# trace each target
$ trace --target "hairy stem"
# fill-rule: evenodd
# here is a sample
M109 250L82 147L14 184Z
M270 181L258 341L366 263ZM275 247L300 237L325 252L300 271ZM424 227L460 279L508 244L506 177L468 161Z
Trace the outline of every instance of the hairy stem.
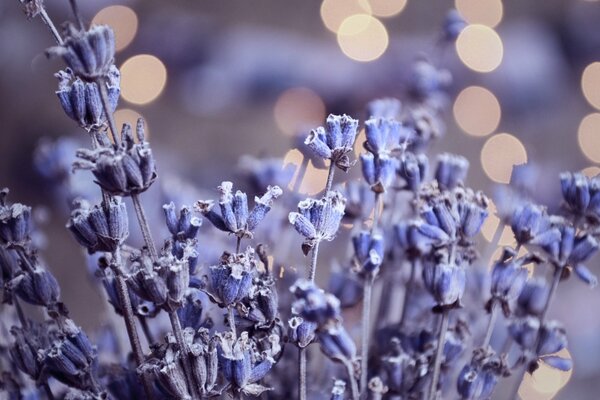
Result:
M315 280L316 273L317 261L319 250L320 241L317 241L315 245L312 250L311 257L311 261L309 273L309 278L311 282L314 282Z
M298 396L299 400L307 400L306 374L306 366L307 362L306 355L306 348L299 348L298 358L299 368L299 377Z
M538 347L540 338L539 332L540 332L553 299L555 297L562 273L563 268L555 264L552 285L545 304L539 319L539 328L534 346L532 350L535 353ZM524 376L528 369L531 360L531 356L525 355L525 360L524 364L517 374L516 373L517 378L511 391L511 397L508 399L517 399L518 392Z
M488 346L489 346L493 332L493 331L497 317L498 312L498 308L496 304L496 302L494 302L491 306L491 310L486 331L483 342L481 347L486 350Z
M124 319L129 340L136 364L136 366L140 366L144 361L144 357L135 322L135 319L126 282L123 275L122 264L120 250L118 249L113 253L114 261L113 268L117 285L117 293L121 307ZM153 399L152 384L146 375L142 375L141 378L144 390L145 393L148 399Z
M365 281L363 296L362 324L361 362L360 389L362 398L366 398L367 392L368 365L369 349L370 323L371 307L372 289L375 275L370 273L366 278Z
M55 25L47 13L45 9L45 7L42 7L40 11L40 15L42 20L44 23L49 29L55 40L59 45L63 45L64 43L62 38Z
M155 263L158 259L158 255L151 233L150 227L143 207L137 194L132 194L131 196L138 221L146 247L147 247L151 258Z
M117 146L120 146L120 142L121 143L113 113L110 110L108 99L108 94L106 82L105 78L99 78L95 81L99 89L100 96L102 104L108 123L113 143Z
M439 379L441 364L443 356L444 345L446 333L448 329L449 317L449 311L445 309L442 312L441 317L441 321L438 336L437 346L436 353L433 366L433 371L430 389L429 394L429 400L435 400L437 392L437 388Z
M237 255L240 251L242 238L239 236L237 237L236 246L236 253Z
M342 362L343 362L345 366L347 371L348 377L351 387L351 392L352 400L359 400L360 398L360 394L357 382L354 376L354 369L353 365L351 361L343 358Z
M335 169L335 165L332 160L330 163L325 189L325 194L329 192L332 188L334 175Z
M79 11L79 8L76 0L69 0L71 8L73 12L75 18L81 31L84 31L85 29L81 15Z
M413 287L415 283L418 259L414 258L411 258L410 274L409 279L406 285L400 320L400 327L403 328L405 324L407 315L407 309L410 302L410 298L412 297Z
M192 369L189 356L187 347L184 340L180 321L178 315L175 311L169 311L168 314L170 319L171 325L177 344L182 356L184 373L189 391L192 398L194 400L199 398L196 389L191 371Z
M234 339L238 338L237 337L237 333L235 320L233 308L232 306L228 306L227 309L227 321L229 325L233 335Z
M47 399L48 400L55 400L55 398L49 385L47 380L45 380L41 385L46 395Z

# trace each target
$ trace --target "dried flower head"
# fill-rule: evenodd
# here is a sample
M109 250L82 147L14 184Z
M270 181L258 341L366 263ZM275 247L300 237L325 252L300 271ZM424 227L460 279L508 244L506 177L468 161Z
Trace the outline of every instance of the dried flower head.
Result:
M344 171L348 171L352 164L347 154L352 152L355 140L357 135L358 121L346 115L341 116L330 114L327 118L325 127L318 127L310 132L304 143L317 155L323 159L331 160L332 163Z

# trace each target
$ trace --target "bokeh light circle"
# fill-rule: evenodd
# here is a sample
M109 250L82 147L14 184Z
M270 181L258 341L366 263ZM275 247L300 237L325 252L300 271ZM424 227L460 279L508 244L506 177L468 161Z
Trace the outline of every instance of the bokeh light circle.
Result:
M584 70L582 74L581 84L583 93L588 102L595 108L600 109L600 62L595 62L588 65Z
M319 95L307 88L301 87L296 87L284 91L278 98L274 107L274 118L277 125L282 132L290 136L296 134L301 129L308 127L314 127L323 123L325 119L325 105Z
M120 69L121 73L121 94L124 99L135 104L146 104L156 99L161 93L166 85L167 75L167 70L163 63L155 56L145 54L143 55L137 55L130 58L124 62Z
M322 20L326 28L335 33L337 33L343 21L350 16L357 14L371 14L371 7L368 0L324 0L321 5L320 12Z
M494 132L497 128L499 124L501 116L501 110L499 102L492 92L482 87L476 86L470 86L460 92L455 101L453 109L454 116L461 129L470 135L477 136L485 136Z
M390 17L398 14L403 11L407 3L407 0L370 0L369 2L373 15L381 17Z
M377 19L367 14L358 14L346 18L342 23L338 31L337 36L338 43L343 53L348 57L356 61L365 62L376 60L384 53L387 48L389 43L389 39L387 31L384 25Z
M501 38L492 28L478 24L472 24L464 28L459 35L456 41L456 48L460 59L467 67L477 72L487 73L493 71L501 64L503 56L503 46Z
M514 136L507 133L501 133L492 136L487 140L482 149L480 158L483 169L487 176L492 180L499 183L509 183L512 170L514 165L522 164L527 162L527 153L523 144Z
M501 22L503 15L503 5L501 0L455 0L455 7L466 21L471 24L481 24L493 28Z
M122 50L128 46L134 39L138 29L138 18L136 14L131 8L120 5L115 5L106 7L98 12L94 17L92 21L92 25L99 25L103 24L111 26L115 34L115 49L118 51Z
M578 133L578 142L582 152L589 159L594 162L600 163L600 113L592 113L583 118L579 126Z

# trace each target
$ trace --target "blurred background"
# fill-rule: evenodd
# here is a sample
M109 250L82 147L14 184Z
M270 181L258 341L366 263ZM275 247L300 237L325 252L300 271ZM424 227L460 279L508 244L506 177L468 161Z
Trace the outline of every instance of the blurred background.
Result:
M385 0L224 1L92 0L79 2L86 22L111 24L117 36L117 65L122 72L121 98L116 117L118 125L144 116L162 180L160 189L191 202L196 190L216 198L215 187L224 179L237 179L242 155L258 158L282 157L284 166L300 166L303 155L293 148L297 135L323 123L327 113L347 113L363 120L367 101L384 96L401 97L406 91L415 60L424 58L452 72L445 136L435 144L434 150L460 153L470 160L469 184L492 195L497 185L507 183L514 164L531 163L541 171L534 190L540 201L555 208L560 202L558 172L583 170L592 177L600 171L600 1L568 0L463 0L447 1ZM62 111L54 93L57 82L53 75L62 65L61 60L48 60L43 51L54 43L40 20L26 21L17 0L0 1L0 185L11 187L13 200L35 205L47 245L44 253L64 288L63 298L76 318L94 327L101 297L88 281L79 249L64 228L69 205L43 177L52 174L56 153L72 154L78 146L84 146L87 138ZM600 294L568 280L550 312L567 326L575 369L568 373L542 367L521 386L524 399L597 399L600 387ZM453 46L441 47L441 27L448 9L456 7L469 24ZM308 161L306 174L298 186L303 195L320 192L327 171ZM67 0L45 0L50 15L57 24L71 18ZM492 215L483 232L489 242L500 220ZM39 144L42 137L62 141ZM597 260L589 266L599 273ZM509 230L499 244L510 240ZM252 159L246 158L242 165L251 165Z

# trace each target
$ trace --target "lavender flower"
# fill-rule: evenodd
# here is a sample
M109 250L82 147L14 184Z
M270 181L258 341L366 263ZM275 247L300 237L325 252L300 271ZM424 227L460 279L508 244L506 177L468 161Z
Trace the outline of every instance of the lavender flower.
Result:
M414 192L418 192L422 183L426 182L429 165L429 161L426 155L422 154L413 155L415 154L408 152L401 158L398 169L398 174L406 183L405 189Z
M444 190L450 190L455 188L460 183L464 182L466 178L469 166L469 163L467 159L461 156L455 155L448 153L444 153L438 156L438 163L436 168L435 177L440 188Z
M73 74L72 70L68 69L61 71L54 75L59 79L59 87L56 94L65 113L82 127L88 131L98 128L105 123L107 118L103 109L101 97L99 89L96 82L85 82ZM115 111L120 94L120 73L116 67L112 65L109 70L106 82L101 84L106 85L109 108L111 113Z
M139 118L136 128L136 143L130 125L124 124L121 134L121 146L107 144L94 150L80 149L77 153L79 160L74 163L74 168L91 170L99 185L107 192L115 196L128 196L145 192L152 184L157 176L155 162L149 143L145 141L145 137L143 120Z
M449 42L455 40L467 24L458 11L452 8L446 15L443 26L443 39Z
M207 292L211 300L225 308L241 301L249 295L252 288L252 282L256 269L257 261L251 248L248 248L247 252L233 255L228 253L224 253L218 265L210 267L210 285Z
M383 261L384 255L384 237L380 234L373 234L367 231L362 231L352 238L355 253L356 261L360 271L367 274L376 274Z
M437 307L444 308L458 306L465 290L466 278L466 272L464 268L447 259L448 255L442 252L438 254L438 259L426 262L423 266L423 281L427 290L434 297Z
M330 114L327 118L326 123L326 127L320 127L315 129L310 132L304 143L317 155L324 159L328 159L341 170L346 171L350 168L351 163L347 154L352 152L357 133L358 121L346 115L341 116Z
M319 242L324 240L331 241L335 236L344 213L346 200L338 191L330 191L322 198L318 200L309 198L298 203L298 212L293 212L289 213L289 221L294 227L305 239L302 246L305 255Z
M277 186L269 186L266 193L261 197L255 197L255 205L250 213L248 207L247 195L239 190L234 194L232 190L232 183L225 181L218 187L220 194L219 206L220 214L214 211L214 203L211 201L198 201L194 207L218 229L235 234L239 237L252 237L252 233L270 210L273 201L283 194L282 190Z
M400 113L402 106L401 102L397 99L393 98L380 98L372 101L368 103L367 108L367 115L368 119L376 118L389 119L393 119L398 117Z
M107 76L114 61L115 45L114 33L112 29L105 25L94 26L87 31L79 31L72 25L67 25L67 34L64 40L64 44L48 49L49 54L62 57L72 71L78 76L88 81Z
M91 208L87 202L82 200L78 200L74 202L75 207L66 226L73 234L76 240L91 253L98 252L114 252L118 247L122 245L129 235L127 213L125 204L117 197L113 197L106 203L96 205Z
M528 259L516 259L516 254L512 251L505 249L503 255L499 261L495 263L492 271L491 282L491 290L492 298L490 301L490 306L495 301L499 301L506 316L510 315L510 303L519 296L524 286L528 276L528 270L522 266L529 261Z
M163 205L163 207L167 228L175 240L190 240L195 238L202 223L201 219L193 216L191 210L186 206L182 207L178 216L175 210L175 206L173 202Z

